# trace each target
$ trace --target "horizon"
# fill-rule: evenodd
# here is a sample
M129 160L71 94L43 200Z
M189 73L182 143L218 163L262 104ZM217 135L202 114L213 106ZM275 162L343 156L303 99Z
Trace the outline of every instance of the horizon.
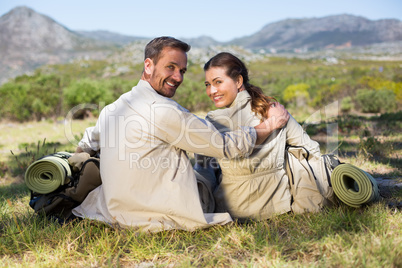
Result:
M391 19L402 20L402 1L392 0L385 0L380 3L373 0L365 1L361 0L351 1L341 0L334 3L324 3L319 1L307 0L303 2L295 0L284 0L280 4L272 1L254 0L248 1L246 5L239 1L223 0L219 1L209 0L189 4L183 0L179 0L168 2L160 0L153 1L152 6L158 8L150 11L149 4L142 2L138 3L122 0L117 0L110 4L106 0L96 1L80 1L73 0L66 3L59 3L48 0L3 0L0 4L0 17L19 6L25 6L32 9L36 12L49 17L72 31L108 31L124 35L151 38L158 36L167 35L179 38L196 38L202 36L208 36L219 42L226 42L238 38L251 35L259 31L268 24L288 19L320 18L328 16L345 14L363 17L370 20ZM133 28L132 25L141 25Z

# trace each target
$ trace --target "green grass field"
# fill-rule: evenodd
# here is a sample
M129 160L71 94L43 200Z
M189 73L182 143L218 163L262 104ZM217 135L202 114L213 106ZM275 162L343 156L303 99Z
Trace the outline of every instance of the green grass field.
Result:
M342 205L326 209L320 213L299 215L289 214L280 215L266 221L241 224L235 223L192 232L178 231L167 231L154 234L137 232L130 229L114 229L102 223L86 220L61 226L57 223L36 216L28 205L29 192L23 181L23 175L27 166L40 156L57 151L74 151L76 142L82 135L85 128L95 123L95 119L73 121L66 125L62 122L48 121L20 123L4 122L0 124L0 267L7 267L402 267L402 218L401 209L391 205L402 201L401 187L380 187L382 197L380 202L358 209ZM333 142L342 161L356 165L376 177L402 182L402 147L401 120L392 118L377 119L346 117L337 122L339 133ZM322 146L322 150L326 150L327 140L324 124L308 125L308 131ZM357 125L353 120L362 122L356 129L347 125Z

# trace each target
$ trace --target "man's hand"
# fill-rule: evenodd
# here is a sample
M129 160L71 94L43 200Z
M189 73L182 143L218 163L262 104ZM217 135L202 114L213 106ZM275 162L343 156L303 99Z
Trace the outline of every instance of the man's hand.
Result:
M290 117L288 111L284 108L285 107L277 102L271 104L271 108L268 111L266 120L257 126L255 128L257 132L257 138L256 145L259 145L264 142L267 137L275 130L283 128L287 123Z
M87 152L85 151L80 147L78 145L74 153L76 154L84 152ZM92 150L86 150L89 151L89 155L91 156L95 156L97 152Z
M283 105L277 102L273 103L272 103L270 108L268 111L267 116L267 120L271 125L273 129L274 130L283 128L287 123L290 117L289 113L288 112L284 107Z
M75 153L79 153L84 152L81 147L77 146L76 151L75 149Z

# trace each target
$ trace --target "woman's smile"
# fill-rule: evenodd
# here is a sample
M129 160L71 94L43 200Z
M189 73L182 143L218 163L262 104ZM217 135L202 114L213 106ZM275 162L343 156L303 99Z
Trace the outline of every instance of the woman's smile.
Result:
M235 81L230 77L226 73L226 69L221 67L212 67L205 72L205 76L206 78L205 82L206 90L207 94L214 103L216 107L220 108L225 107L229 107L235 99L240 87L243 85L237 81Z

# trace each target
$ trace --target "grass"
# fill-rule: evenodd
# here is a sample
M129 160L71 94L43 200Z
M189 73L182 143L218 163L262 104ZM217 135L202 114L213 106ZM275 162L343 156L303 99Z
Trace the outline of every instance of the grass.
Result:
M40 155L55 150L73 151L76 146L65 137L65 125L59 122L44 121L25 124L7 123L1 124L0 159L0 267L7 267L269 267L402 267L402 212L396 208L388 206L389 202L399 203L402 198L402 188L381 189L386 191L381 201L366 207L355 209L342 205L326 209L320 213L297 215L291 213L276 216L267 221L230 224L192 232L174 230L153 234L140 232L130 229L116 229L99 222L84 220L61 225L48 219L34 215L29 205L29 192L22 180L23 168ZM402 166L400 156L402 152L400 130L383 136L370 131L365 138L360 135L361 128L348 133L341 133L339 152L341 160L355 165L378 177L384 177L396 180L402 180ZM71 137L80 137L87 126L95 124L93 119L82 121L73 121L72 126ZM317 139L321 133L319 128L314 135ZM363 142L368 137L373 137L367 144ZM366 151L358 150L360 143ZM21 164L16 163L15 155Z
M342 206L316 214L296 215L292 214L280 215L268 221L247 223L242 225L236 223L192 232L178 231L167 231L155 234L139 233L129 229L112 229L106 225L85 220L77 223L60 226L43 218L33 217L19 202L28 201L23 198L14 205L7 204L1 207L2 232L0 249L1 261L4 266L23 267L52 267L56 265L60 267L104 267L129 266L135 264L175 267L237 267L300 266L323 267L400 267L402 263L400 246L402 238L401 213L388 208L382 202L367 208L357 210Z

